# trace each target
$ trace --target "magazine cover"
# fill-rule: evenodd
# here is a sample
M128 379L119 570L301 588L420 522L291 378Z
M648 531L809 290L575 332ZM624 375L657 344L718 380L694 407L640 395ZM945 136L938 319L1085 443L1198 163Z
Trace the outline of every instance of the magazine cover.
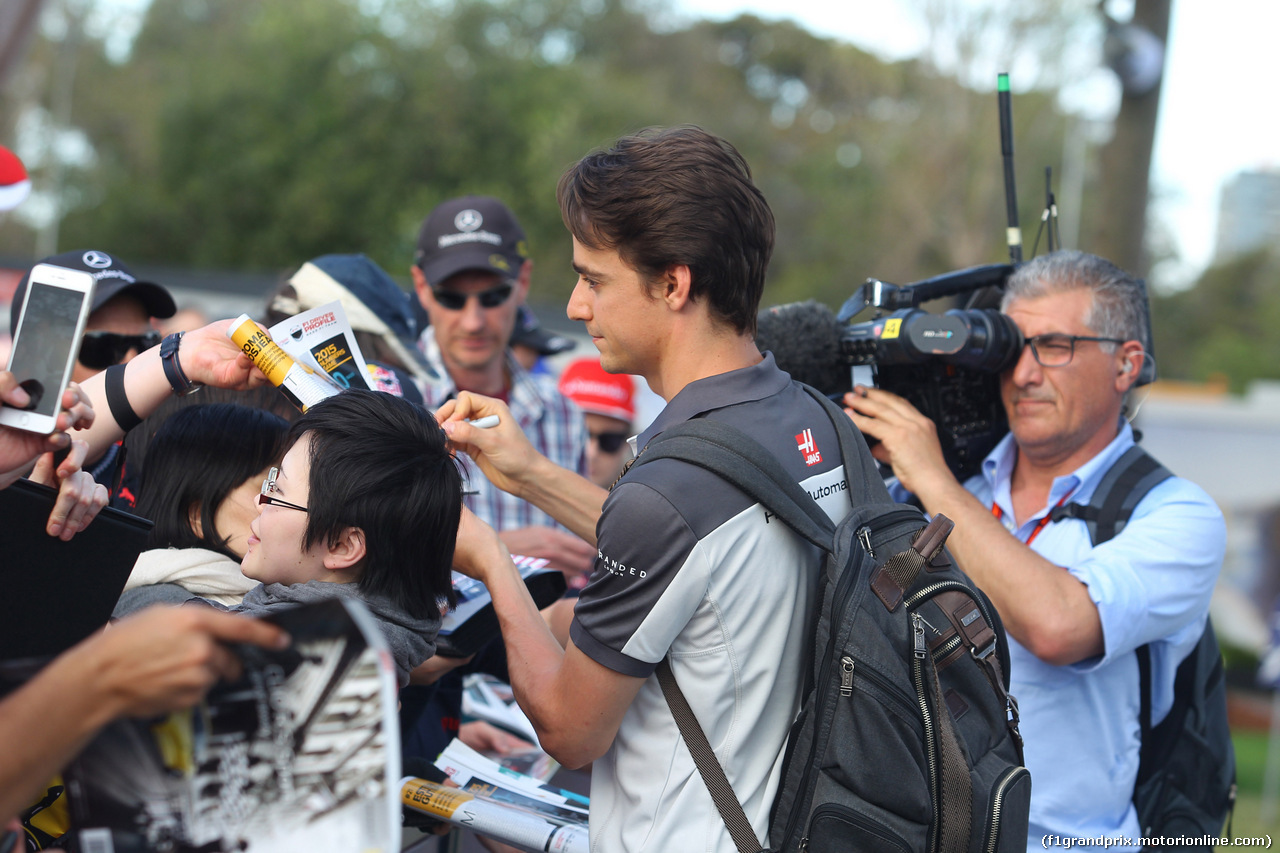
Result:
M352 387L370 389L368 368L359 348L341 303L335 300L291 317L272 326L269 331L272 338L294 359L314 370L320 371L343 389Z
M336 599L303 606L267 617L289 632L294 643L282 652L239 646L245 674L236 684L218 684L195 709L155 719L118 721L96 737L66 771L73 830L83 853L211 853L215 851L367 853L400 849L400 776L395 677L391 659L375 621L361 603Z
M405 806L526 851L551 851L555 853L589 853L589 833L586 824L560 820L535 808L521 808L484 796L413 777L407 777L401 781L401 795Z
M455 737L434 763L458 789L496 802L534 811L539 817L557 824L586 825L589 813L589 799L579 794L561 789L541 779L513 770L501 759L489 759Z
M517 703L513 691L509 685L486 673L469 673L463 677L462 707L464 719L480 719L520 737L538 748L539 742L536 731ZM536 747L525 758L524 766L518 766L514 763L518 754L503 756L503 765L529 776L536 776L544 782L553 775L560 765Z
M452 575L452 582L457 599L457 607L445 614L437 641L437 652L445 657L465 657L475 653L487 642L498 635L498 622L487 588L480 582L455 571ZM547 559L513 555L512 559L519 570L532 597L539 608L546 607L561 597L566 588L565 576L559 570L547 568Z

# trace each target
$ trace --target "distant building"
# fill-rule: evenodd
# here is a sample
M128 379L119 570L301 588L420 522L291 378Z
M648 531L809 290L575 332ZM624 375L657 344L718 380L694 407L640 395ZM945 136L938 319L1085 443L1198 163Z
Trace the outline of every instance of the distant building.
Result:
M1216 501L1226 517L1228 536L1225 562L1211 608L1220 637L1235 646L1262 652L1268 641L1266 621L1280 597L1280 481L1280 465L1275 450L1280 428L1280 381L1255 380L1244 396L1227 395L1225 381L1217 386L1192 386L1163 380L1135 393L1136 416L1133 423L1144 435L1141 445L1173 472L1198 484Z
M1221 194L1215 249L1215 262L1220 262L1265 246L1280 250L1280 170L1240 172L1225 186Z

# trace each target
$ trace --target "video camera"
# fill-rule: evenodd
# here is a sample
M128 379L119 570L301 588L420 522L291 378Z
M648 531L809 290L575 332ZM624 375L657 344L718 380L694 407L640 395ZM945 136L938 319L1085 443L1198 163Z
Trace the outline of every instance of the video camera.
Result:
M757 345L773 352L780 368L834 397L853 388L855 370L870 367L872 384L906 399L935 423L947 465L961 481L977 472L981 461L1009 429L1000 394L999 373L1018 358L1024 338L1012 320L993 307L974 307L996 301L1014 265L998 264L971 268L900 286L871 278L844 303L837 316L815 301L769 308L758 317ZM969 294L967 306L936 314L918 308L921 303L944 297ZM878 309L875 318L859 323L848 322L868 308Z
M997 294L1014 267L1006 263L967 269L899 287L874 279L867 282L841 307L836 320L846 322L869 307L894 311L867 321L846 326L841 339L841 350L851 366L870 365L875 385L905 398L935 423L947 464L961 482L976 472L982 460L1008 430L998 374L1018 358L1024 339L1013 321L993 307L954 308L938 315L918 308L919 303L942 297L968 293L977 296L983 289L994 288Z

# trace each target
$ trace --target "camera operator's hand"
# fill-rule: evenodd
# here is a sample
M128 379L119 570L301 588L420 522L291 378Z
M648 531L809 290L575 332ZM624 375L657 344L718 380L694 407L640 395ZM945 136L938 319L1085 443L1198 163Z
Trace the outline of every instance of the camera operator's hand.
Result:
M878 460L890 465L904 488L923 497L937 486L955 484L955 479L945 462L935 425L907 400L888 391L858 385L844 397L845 409L853 422L865 435L878 439L878 444L871 448L872 455Z

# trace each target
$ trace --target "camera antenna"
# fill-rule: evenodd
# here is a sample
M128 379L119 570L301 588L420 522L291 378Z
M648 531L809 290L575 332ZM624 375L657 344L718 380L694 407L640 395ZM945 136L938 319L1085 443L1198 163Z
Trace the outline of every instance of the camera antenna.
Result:
M1047 231L1047 250L1050 254L1055 251L1055 246L1061 249L1061 240L1058 228L1058 214L1055 197L1051 187L1051 167L1045 166L1045 183L1046 203L1045 208L1040 217L1040 221L1032 247L1032 256L1034 257L1037 251L1041 233Z
M1013 158L1013 136L1011 114L1011 98L1008 73L1003 72L998 74L998 100L1001 146L1004 174L1007 220L1007 239L1011 261L1016 265L1022 261L1022 240L1018 220L1017 202Z

